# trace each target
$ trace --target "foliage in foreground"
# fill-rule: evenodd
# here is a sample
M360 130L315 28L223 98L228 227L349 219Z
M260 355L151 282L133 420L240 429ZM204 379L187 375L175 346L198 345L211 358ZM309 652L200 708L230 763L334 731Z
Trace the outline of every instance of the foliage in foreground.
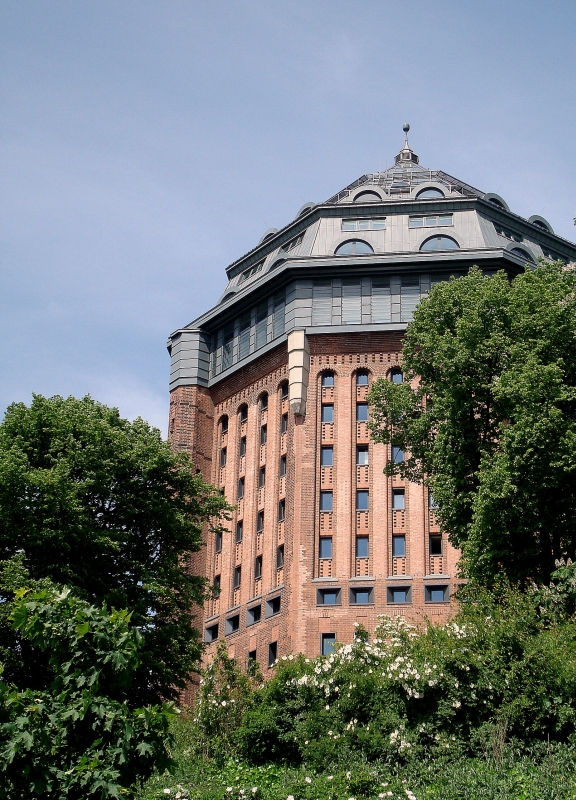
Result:
M0 563L23 551L24 564L34 582L45 580L71 587L75 593L94 605L129 610L143 637L130 693L132 703L143 705L176 698L198 665L202 645L190 609L204 598L206 583L189 569L190 556L202 547L202 528L228 508L223 498L196 473L186 453L175 454L157 431L139 418L133 422L120 418L117 410L89 399L34 396L30 408L19 402L10 406L0 427ZM0 660L5 666L4 678L20 688L48 689L46 663L7 622L7 614L0 610ZM0 603L5 609L14 595L0 589Z
M543 263L510 281L503 271L489 278L475 268L466 276L437 285L416 309L405 336L402 353L405 382L375 381L370 394L372 434L377 441L399 445L407 455L402 463L389 463L387 469L431 486L443 529L464 555L461 565L472 579L491 582L503 570L512 581L548 581L556 559L576 558L576 271L561 265Z
M58 591L52 587L39 592L19 591L12 605L11 621L14 628L37 652L46 654L51 685L45 689L19 688L0 680L0 798L40 797L49 800L78 800L126 796L126 789L150 775L155 768L164 769L170 762L167 749L170 739L167 728L174 713L170 706L137 708L130 704L131 684L143 638L133 626L128 612L99 609L72 595L68 589Z

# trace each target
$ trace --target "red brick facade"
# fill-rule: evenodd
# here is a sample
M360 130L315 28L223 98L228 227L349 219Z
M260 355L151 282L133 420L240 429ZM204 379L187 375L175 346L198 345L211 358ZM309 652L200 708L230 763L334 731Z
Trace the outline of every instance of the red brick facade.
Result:
M211 535L194 565L212 581L219 575L220 597L205 606L203 626L213 637L226 638L230 653L243 662L253 653L264 669L268 664L271 644L277 643L277 657L295 651L317 656L321 651L322 634L335 634L337 642L350 642L356 621L373 630L379 614L402 615L411 620L444 620L450 611L449 602L438 602L439 591L446 590L446 600L453 589L458 554L440 534L424 487L385 477L382 472L392 448L370 442L366 421L358 421L369 388L358 375L368 375L368 382L400 368L401 332L317 334L309 336L311 358L306 416L293 416L284 387L289 376L286 344L279 346L210 389L184 386L173 391L170 406L170 439L176 449L188 449L204 477L223 489L228 501L237 507L221 545ZM333 422L322 422L322 406L333 406ZM322 386L322 374L333 374L333 386ZM321 466L321 447L325 460L332 465ZM323 606L321 599L337 603Z

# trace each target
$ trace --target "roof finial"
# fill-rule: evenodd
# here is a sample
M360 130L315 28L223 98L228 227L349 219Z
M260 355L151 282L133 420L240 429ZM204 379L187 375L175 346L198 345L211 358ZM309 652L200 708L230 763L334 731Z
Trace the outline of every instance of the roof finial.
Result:
M408 139L408 133L410 129L409 123L404 123L403 128L405 135L405 142L403 147L400 153L396 156L395 161L396 164L404 162L418 163L419 159L412 151L409 146Z
M405 147L408 147L408 133L410 129L410 124L406 122L403 126L403 130L405 134Z

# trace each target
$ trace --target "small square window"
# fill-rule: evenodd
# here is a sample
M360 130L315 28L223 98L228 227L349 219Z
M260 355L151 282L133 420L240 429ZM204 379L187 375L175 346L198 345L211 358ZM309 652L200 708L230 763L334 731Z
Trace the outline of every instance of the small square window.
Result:
M245 437L241 437L240 441L239 450L239 455L241 458L246 456L246 437L244 436Z
M236 543L241 543L243 538L243 521L241 520L237 522L236 527L236 535L235 537Z
M367 422L369 417L368 408L368 404L364 403L358 403L356 407L356 420L359 422Z
M287 461L286 455L282 455L280 459L279 472L279 476L282 477L286 477Z
M234 570L233 579L233 587L234 589L238 589L240 587L241 583L241 566L237 566Z
M284 567L284 545L277 546L276 563L276 569L280 569Z
M268 667L273 667L277 660L277 642L273 642L269 644L268 651Z
M407 604L411 602L411 591L410 587L404 587L396 586L390 587L390 585L387 590L388 604Z
M271 599L266 602L266 618L279 614L281 610L281 596L279 595Z
M367 511L369 508L369 494L368 490L358 490L356 494L356 511Z
M334 422L334 405L322 405L321 410L321 422L330 424Z
M321 383L322 387L333 387L334 385L334 375L331 373L324 373L322 376Z
M285 499L283 499L279 501L278 506L278 522L284 522L285 520Z
M341 605L341 589L331 589L317 589L317 605Z
M257 523L256 527L257 533L259 533L263 532L264 528L264 510L260 510L257 514Z
M258 488L261 489L265 487L265 482L266 470L265 466L263 466L259 468L258 479Z
M260 445L262 446L266 444L267 440L267 427L268 426L264 425L260 427Z
M261 621L261 614L262 610L260 604L259 604L247 609L247 614L246 625L250 626L257 623Z
M205 631L205 642L208 643L215 641L218 639L219 632L219 628L218 624L214 624L214 625L207 627Z
M400 446L396 445L392 445L392 461L396 464L404 462L404 452Z
M441 556L443 551L442 544L442 538L441 534L431 534L429 538L429 552L431 556Z
M321 636L321 655L326 656L331 655L335 651L336 641L336 633L322 633Z
M262 555L260 555L255 558L254 576L255 580L259 580L262 576Z
M363 386L368 385L368 375L367 373L359 372L361 373L357 373L356 380L357 385L359 386Z
M403 535L396 535L392 537L392 553L393 557L406 557L406 537Z
M240 478L238 482L238 500L244 499L245 480L244 478Z
M222 550L223 536L221 531L217 531L215 535L215 553L220 553Z
M281 434L285 434L288 430L288 414L286 413L282 415L281 420Z
M330 491L320 491L320 512L332 512L333 508L333 493Z
M332 537L321 537L319 540L319 559L332 559L332 544L333 542Z
M446 584L441 586L425 586L425 602L430 603L444 603L449 601L449 588Z
M368 445L361 445L357 446L356 457L356 464L359 466L369 466L369 449Z
M226 635L233 633L238 631L240 627L240 617L238 614L226 619Z
M333 447L329 446L324 446L326 447L321 447L321 457L320 461L322 467L333 467Z
M405 491L402 489L393 489L392 494L392 506L393 510L405 510Z
M350 604L356 605L360 605L371 604L374 602L373 597L373 590L370 586L369 588L354 588L350 590Z
M365 536L360 536L356 538L356 545L355 550L356 554L356 558L369 558L369 537Z

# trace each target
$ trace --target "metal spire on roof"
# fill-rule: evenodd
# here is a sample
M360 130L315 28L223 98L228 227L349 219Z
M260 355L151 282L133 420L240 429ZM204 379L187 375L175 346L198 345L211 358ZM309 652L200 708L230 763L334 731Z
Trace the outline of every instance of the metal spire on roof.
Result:
M404 123L403 128L405 135L405 142L403 147L399 154L395 158L395 164L404 163L419 163L419 158L411 149L408 142L408 133L410 129L409 123Z

